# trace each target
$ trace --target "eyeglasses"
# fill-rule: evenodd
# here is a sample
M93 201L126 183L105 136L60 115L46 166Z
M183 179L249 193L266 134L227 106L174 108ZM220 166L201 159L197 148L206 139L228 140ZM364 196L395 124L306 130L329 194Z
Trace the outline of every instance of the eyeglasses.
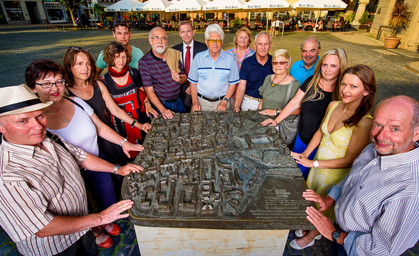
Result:
M279 65L283 66L289 63L287 62L289 61L283 61L279 62L273 61L272 64L274 66L279 64Z
M162 37L154 36L150 38L157 41L163 40L161 41L166 41L167 39L167 37Z
M64 80L59 80L55 82L51 82L39 83L35 83L35 84L40 86L44 89L47 89L52 88L53 85L56 85L57 87L61 87L65 85L65 80L63 79Z
M75 46L71 46L68 48L68 52L75 51L79 51L83 50L84 51L89 52L89 50L85 48Z
M216 44L221 44L223 41L220 39L215 40L211 39L210 39L206 41L210 44L218 43Z

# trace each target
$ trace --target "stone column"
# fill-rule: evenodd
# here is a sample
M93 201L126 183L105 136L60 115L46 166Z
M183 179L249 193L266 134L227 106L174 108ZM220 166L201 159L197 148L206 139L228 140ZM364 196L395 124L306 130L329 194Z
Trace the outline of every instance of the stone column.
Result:
M360 25L359 20L364 12L365 12L366 6L369 2L369 0L359 0L359 3L354 20L352 23L352 25Z

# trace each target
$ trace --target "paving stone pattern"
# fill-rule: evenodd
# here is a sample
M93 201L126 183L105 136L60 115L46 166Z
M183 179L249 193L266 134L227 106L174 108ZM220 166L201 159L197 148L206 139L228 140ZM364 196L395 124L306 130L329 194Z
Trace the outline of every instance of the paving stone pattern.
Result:
M318 38L321 42L322 53L335 47L343 47L348 55L349 65L360 64L369 65L375 72L378 86L375 104L385 97L401 94L408 95L418 99L419 91L419 75L406 69L406 64L415 61L419 61L419 54L400 49L392 50L386 50L381 43L366 35L356 31L347 33L335 34L328 32L315 33L311 32L303 32L285 33L283 37L273 37L272 55L277 49L284 48L290 52L293 62L300 59L300 52L299 48L302 41L309 36ZM78 46L88 48L95 59L108 42L114 41L110 30L90 30L78 31L46 30L44 26L32 26L16 27L0 26L0 35L0 86L24 83L24 75L25 69L33 60L43 58L51 59L61 63L68 46ZM122 231L121 235L113 238L114 244L111 248L100 250L100 255L140 255L133 227L127 218L118 221ZM299 251L293 249L289 246L289 242L296 237L291 230L284 255L329 255L329 241L324 238L316 242L315 246ZM0 255L14 256L19 254L14 244L5 232L0 227ZM141 48L145 54L150 49L148 38L148 31L132 31L131 45ZM177 32L168 32L169 41L167 45L172 46L181 42ZM226 39L222 49L228 49L232 47L233 33L226 33ZM413 248L407 251L403 256L414 255L419 255L419 248L418 244ZM202 31L196 33L196 39L202 42L204 37ZM281 254L273 252L272 256Z

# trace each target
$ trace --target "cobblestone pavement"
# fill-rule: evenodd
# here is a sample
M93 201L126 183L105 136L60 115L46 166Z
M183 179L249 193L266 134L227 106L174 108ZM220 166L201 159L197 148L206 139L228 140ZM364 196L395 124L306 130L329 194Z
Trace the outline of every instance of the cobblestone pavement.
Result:
M346 50L350 65L363 64L369 65L376 73L378 88L375 102L378 103L382 99L391 95L404 94L418 99L419 91L419 76L417 72L409 70L406 66L418 67L409 63L419 63L419 54L402 49L388 50L384 48L382 43L360 32L354 31L339 33L319 32L321 33L303 32L285 33L283 37L273 37L273 46L271 50L271 55L276 49L284 48L289 50L293 61L300 60L299 46L303 39L309 36L318 38L321 42L322 53L335 47L341 47ZM61 63L68 46L78 46L88 48L95 59L104 46L113 40L110 30L88 30L80 31L46 30L44 26L26 26L20 27L0 26L0 56L1 60L0 69L0 86L24 83L24 74L26 66L35 59L46 58L54 60ZM126 218L118 222L122 230L122 234L114 238L114 245L109 249L101 250L100 255L140 255L133 227ZM327 239L323 238L312 247L298 252L290 247L288 242L283 255L329 255L329 243ZM4 231L0 228L0 255L19 255L16 247ZM148 31L133 31L131 43L146 52L150 49L148 42ZM172 46L181 42L176 32L168 32L169 41L168 45ZM228 49L233 46L232 39L234 34L226 32L226 39L222 49ZM419 255L418 244L414 247L403 255ZM197 40L203 41L203 34L201 30L196 36ZM289 241L295 238L294 232L290 232Z

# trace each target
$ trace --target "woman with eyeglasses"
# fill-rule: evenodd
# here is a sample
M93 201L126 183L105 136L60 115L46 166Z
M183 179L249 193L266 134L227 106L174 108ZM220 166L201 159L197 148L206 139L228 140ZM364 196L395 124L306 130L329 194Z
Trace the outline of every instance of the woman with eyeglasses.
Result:
M298 128L298 133L295 140L292 152L301 153L306 149L308 144L316 131L319 128L328 106L332 99L338 99L339 91L339 86L341 79L341 75L345 69L347 64L347 59L345 51L339 47L326 52L320 59L317 64L313 76L309 77L297 91L295 95L274 120L270 118L262 122L263 125L277 126L283 120L299 108L301 108L300 113L300 120ZM304 178L307 179L309 168L299 164L298 165L302 172ZM315 148L312 153L307 158L312 160L316 152Z
M287 73L291 64L291 58L287 50L283 49L279 49L274 54L272 61L272 67L274 74L267 76L259 90L262 99L259 104L258 109L263 111L259 112L265 115L274 116L278 114L288 103L295 95L300 86L299 82ZM280 129L280 136L284 142L288 145L294 141L296 133L291 136L288 134L281 133ZM294 122L298 125L297 115L299 114L299 109L296 109L292 114L284 119Z
M339 95L341 100L331 102L326 110L326 114L319 128L313 136L306 149L303 153L298 153L292 152L291 154L296 161L303 166L311 168L307 181L308 193L314 192L322 196L327 196L329 189L344 179L348 174L353 162L370 141L369 136L372 125L372 117L369 113L373 104L376 87L376 83L374 72L368 67L364 65L356 65L345 70L340 85ZM295 249L303 249L313 245L315 240L321 237L320 233L316 230L304 231L298 229L295 233L299 239L291 240L290 245ZM327 217L334 223L334 208L330 207L321 213ZM306 158L318 145L318 149L313 161Z
M53 101L52 105L46 109L46 115L48 120L47 129L51 132L60 136L70 143L81 148L92 155L99 156L99 149L97 140L99 136L106 139L122 148L125 154L130 155L129 151L142 151L144 148L140 145L135 145L127 141L99 119L91 107L78 97L64 97L65 86L66 82L63 78L63 70L61 66L50 60L37 60L32 63L26 68L25 77L27 84L39 97L43 101ZM115 190L111 174L84 170L82 174L86 184L86 188L90 191L97 202L99 210L103 210L113 204L117 201ZM94 228L94 233L97 238L96 241L99 246L105 248L112 246L112 239L104 233L99 232L99 228ZM115 224L111 223L103 226L107 233L111 235L115 235L119 234L119 227ZM114 174L120 167L116 164ZM79 72L87 75L84 69Z

